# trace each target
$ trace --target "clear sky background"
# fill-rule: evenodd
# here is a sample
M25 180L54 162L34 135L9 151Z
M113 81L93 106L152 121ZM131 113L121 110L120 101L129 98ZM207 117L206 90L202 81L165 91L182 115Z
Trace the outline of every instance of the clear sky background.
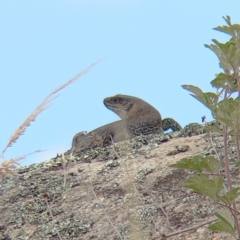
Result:
M0 122L0 150L4 149L10 137L20 125L50 92L99 59L105 59L86 75L62 91L58 98L41 114L37 118L13 146L4 155L5 159L18 157L38 149L49 150L39 154L35 154L22 161L23 165L46 160L56 156L56 154L70 149L73 136L80 131L90 131L98 127L120 119L117 115L105 108L103 104L103 98L118 94L125 94L139 97L147 101L160 111L163 118L171 117L178 121L183 127L192 122L201 122L201 116L206 115L208 121L212 120L211 113L200 103L190 96L188 92L181 87L182 84L191 84L199 87L206 91L216 91L211 87L210 82L220 70L217 57L208 49L204 47L205 43L211 43L211 39L215 38L224 42L229 38L224 34L213 30L214 26L225 25L222 16L230 15L233 23L240 23L240 0L232 0L194 0L171 1L155 0L48 0L0 0L0 109L1 113Z

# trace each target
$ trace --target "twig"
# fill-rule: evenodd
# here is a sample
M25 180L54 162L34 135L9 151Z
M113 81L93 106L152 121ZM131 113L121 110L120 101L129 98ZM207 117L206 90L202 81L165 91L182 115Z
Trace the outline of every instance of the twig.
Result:
M237 215L240 215L240 212L231 207L227 205L226 204L228 204L224 202L225 204L219 202L216 203L218 204L229 209L231 212L235 212ZM219 199L223 201L221 198ZM232 213L232 214L233 214L234 213Z
M216 154L219 161L221 162L221 160L219 155L213 142L212 136L212 132L211 131L209 132L210 136L210 140L214 150Z
M230 168L228 152L227 145L228 127L225 123L223 126L223 131L224 149L224 157L225 171L228 185L229 191L231 191L233 187L232 188L232 183L230 173ZM240 235L240 226L238 221L237 216L235 212L231 211L234 218L236 227L238 234L239 237ZM236 201L234 201L232 205L234 210L237 211L236 205ZM226 99L228 90L230 90L226 86L224 99Z
M166 217L167 221L168 224L170 229L173 231L175 230L171 227L169 220L169 218L167 214L164 210L162 206L161 205L159 206L162 211ZM161 198L161 202L162 204L162 200Z
M167 235L162 234L164 235L162 236L168 238L182 233L185 232L197 229L198 228L205 225L216 221L220 219L216 218L213 218L215 219L212 219L208 221L202 223L198 225L188 228L178 231L175 232L171 234Z

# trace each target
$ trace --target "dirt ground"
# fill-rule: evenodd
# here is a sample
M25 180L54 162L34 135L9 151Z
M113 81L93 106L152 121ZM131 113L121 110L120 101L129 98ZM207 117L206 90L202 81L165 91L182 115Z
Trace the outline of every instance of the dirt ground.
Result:
M163 142L137 143L107 148L105 155L97 153L88 160L88 155L74 156L66 155L66 159L58 157L39 166L20 169L14 176L3 177L0 181L1 192L0 199L1 207L0 230L0 240L15 239L63 239L73 239L82 240L93 239L116 240L120 239L129 240L157 240L162 239L177 240L184 239L189 240L200 239L235 239L228 234L209 231L206 226L195 227L204 223L208 223L215 218L214 213L217 207L213 202L197 193L182 187L182 183L193 173L185 170L170 168L169 165L175 163L183 158L187 158L197 155L215 155L217 151L221 160L223 153L222 137L218 136L213 137L214 146L207 135L202 134L190 137L173 138ZM236 160L236 152L230 140L229 142L230 160ZM238 174L233 161L232 172L236 178L236 185L238 182ZM183 229L194 228L184 233ZM179 231L183 233L173 235Z

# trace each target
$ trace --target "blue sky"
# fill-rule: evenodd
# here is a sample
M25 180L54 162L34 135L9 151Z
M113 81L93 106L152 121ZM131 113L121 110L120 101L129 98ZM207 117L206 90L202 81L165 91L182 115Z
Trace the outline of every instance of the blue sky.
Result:
M94 62L100 59L105 59L86 75L62 91L59 96L31 125L12 147L8 149L4 155L5 159L18 157L38 149L49 150L42 153L33 155L22 161L23 165L46 160L70 148L73 136L80 131L89 131L108 123L119 120L117 115L105 108L103 104L103 98L118 94L125 94L139 97L147 101L160 111L163 118L171 117L178 121L183 127L190 122L201 122L201 116L206 115L208 121L212 120L211 113L181 88L181 84L190 84L198 86L205 91L216 91L211 87L210 82L220 70L216 56L203 45L210 42L214 38L224 42L229 38L223 34L212 29L217 26L226 24L222 16L230 15L233 23L240 23L239 0L217 1L184 0L180 1L106 0L90 0L86 1L78 0L21 0L0 0L0 90L1 128L0 149L4 149L10 137L20 125L51 91L67 81Z

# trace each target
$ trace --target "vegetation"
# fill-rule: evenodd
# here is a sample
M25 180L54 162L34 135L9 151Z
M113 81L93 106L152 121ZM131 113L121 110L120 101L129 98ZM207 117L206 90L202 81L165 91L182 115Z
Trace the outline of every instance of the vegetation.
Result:
M0 156L0 158L4 158L4 154L9 147L11 147L26 130L26 128L30 126L31 122L35 121L36 117L49 106L49 105L53 100L57 93L71 84L87 73L97 64L102 60L99 60L91 65L87 68L68 81L64 84L57 88L48 95L44 100L30 115L20 126L10 138L6 146L3 150ZM17 158L14 158L2 161L0 164L0 176L3 175L12 174L15 172L13 171L17 166L19 161L34 153L40 152L42 151L38 150L34 152Z
M230 169L228 153L228 138L232 136L235 141L237 153L236 165L240 159L240 134L240 104L239 100L240 92L240 24L232 24L229 16L223 17L227 24L223 26L219 26L213 29L230 35L230 39L227 43L222 43L215 39L212 40L214 44L205 44L205 46L214 52L218 58L223 72L217 74L215 79L211 81L211 85L217 89L217 93L211 92L204 92L198 87L191 85L183 85L182 87L190 92L192 96L206 106L211 112L217 123L213 128L209 129L210 133L214 132L223 133L224 149L224 174L219 174L222 167L222 162L219 158L195 156L193 159L183 159L179 162L170 166L191 170L197 173L195 176L191 177L185 182L184 186L208 197L220 206L215 215L219 220L208 227L208 229L226 232L240 240L240 224L237 217L240 213L237 209L236 204L236 200L240 193L240 187L233 187L233 180L230 173Z

